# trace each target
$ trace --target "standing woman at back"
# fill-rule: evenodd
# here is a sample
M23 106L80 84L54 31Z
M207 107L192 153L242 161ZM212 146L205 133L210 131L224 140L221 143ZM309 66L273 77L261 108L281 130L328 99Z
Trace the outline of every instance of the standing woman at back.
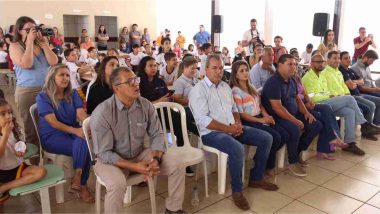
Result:
M49 47L48 39L42 36L41 32L37 32L35 28L36 24L32 18L24 16L17 19L15 27L15 34L14 39L9 48L10 56L14 64L17 78L17 83L15 93L15 99L16 107L20 114L24 129L25 135L25 141L28 143L32 143L38 146L38 140L29 111L30 106L36 102L36 96L41 90L44 83L44 79L47 74L49 66L57 64L58 60L57 56Z
M106 30L104 25L100 25L98 30L98 34L97 36L98 40L97 45L98 43L98 50L105 50L109 49L107 47L107 42L109 39L109 37Z

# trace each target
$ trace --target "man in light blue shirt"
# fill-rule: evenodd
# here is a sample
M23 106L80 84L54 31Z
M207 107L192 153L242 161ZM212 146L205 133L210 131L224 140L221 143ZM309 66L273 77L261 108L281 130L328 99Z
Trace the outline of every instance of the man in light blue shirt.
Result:
M211 36L209 32L205 31L205 29L203 25L200 25L200 31L195 34L193 38L195 46L198 47L201 45L206 44L204 43L209 43L211 39Z
M207 57L206 66L206 77L191 90L189 97L189 104L193 111L195 120L200 130L200 135L204 144L217 149L224 153L228 154L229 160L228 162L231 175L232 197L236 206L244 210L249 210L250 206L242 193L243 188L242 177L242 169L245 156L243 144L256 146L257 150L254 158L255 166L250 172L249 187L257 188L261 188L274 191L278 189L276 185L265 181L263 176L273 139L269 133L261 130L241 125L239 114L236 105L233 100L232 91L226 82L221 81L223 74L223 63L220 56L212 54Z
M266 81L274 74L276 70L273 64L274 57L274 53L272 48L270 47L264 47L263 50L263 55L261 61L255 65L254 65L250 71L250 80L251 82L260 93Z

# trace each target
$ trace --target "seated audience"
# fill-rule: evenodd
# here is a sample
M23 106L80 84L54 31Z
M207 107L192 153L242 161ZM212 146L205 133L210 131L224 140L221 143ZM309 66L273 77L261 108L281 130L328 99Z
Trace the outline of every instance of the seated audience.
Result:
M207 57L211 52L212 54L212 47L211 43L205 43L204 45L203 43L201 50L202 48L203 53L200 57L200 64L201 62L200 70L200 74L203 78L205 76L205 72Z
M66 63L65 63L69 69L70 73L70 78L71 86L73 89L77 89L80 88L81 81L80 79L84 74L88 72L92 72L93 68L94 67L89 66L85 66L79 67L76 65L77 56L76 52L72 49L68 49L64 51L64 54L66 59Z
M277 186L264 180L264 174L268 157L272 143L272 138L269 134L265 135L258 134L259 132L253 128L241 125L239 114L233 99L232 91L226 82L221 81L223 70L223 63L220 55L208 55L206 63L206 75L204 79L192 88L189 97L190 105L193 111L195 120L199 128L203 143L208 146L213 147L229 155L228 165L231 176L232 199L237 207L243 210L249 210L250 206L243 194L242 169L245 159L244 146L243 144L255 146L257 149L254 159L255 163L255 167L250 170L249 187L254 188L262 188L268 190L278 190Z
M87 101L87 112L88 114L92 114L93 110L101 103L113 95L113 93L112 89L110 85L110 80L109 78L112 72L115 68L119 67L118 59L114 56L106 56L100 64L97 70L97 74L96 81L90 86L88 86L89 89Z
M151 102L140 96L139 89L140 78L128 69L121 67L114 70L110 77L110 83L115 95L108 99L97 107L92 115L90 124L94 145L94 152L97 157L97 161L95 165L95 172L105 184L107 190L105 195L104 208L104 213L117 213L122 211L124 195L127 189L126 178L130 172L144 174L146 178L158 175L168 175L168 197L166 200L166 209L165 213L185 213L182 209L182 205L184 200L185 186L185 171L181 158L175 154L166 152L164 141L164 135L155 109ZM144 138L147 133L150 138L150 148L144 148ZM155 65L154 59L152 59L153 64Z
M181 58L181 50L180 46L178 42L177 42L175 43L174 43L172 51L176 54L177 58Z
M132 66L132 70L136 72L138 68L138 66L141 60L141 59L147 55L140 51L140 48L138 44L133 44L132 47L132 52L129 54L130 62Z
M229 66L231 65L231 56L227 47L223 47L222 49L222 53L221 54L224 64L224 65Z
M37 96L36 100L39 117L39 133L43 149L50 153L71 156L73 159L73 166L75 173L70 186L71 190L78 192L81 199L85 202L90 203L94 203L95 199L86 186L89 176L89 172L91 164L90 156L82 128L79 123L86 119L87 115L83 107L83 103L76 90L72 89L70 81L70 72L68 66L59 64L50 68L42 91Z
M238 41L237 46L234 50L234 54L237 55L238 54L242 54L240 53L244 50L244 46L243 48L241 41Z
M40 180L46 176L46 171L43 167L25 164L23 157L26 151L17 148L21 144L25 145L25 143L21 142L21 131L14 114L9 103L4 100L4 93L0 98L0 126L1 130L0 141L0 205L7 200L10 196L8 192L11 189L36 182Z
M266 135L267 134L262 132L266 132L272 135L273 141L270 153L268 158L266 167L267 171L266 170L267 175L274 176L274 171L276 156L276 152L287 142L289 137L286 131L279 126L275 124L273 117L269 115L265 109L261 104L261 100L260 96L254 87L254 86L249 83L249 67L246 62L241 60L234 63L232 66L230 81L229 83L232 90L233 97L242 121L242 124L257 129L258 134ZM261 133L259 130L263 130Z
M344 81L342 73L338 69L340 61L340 54L336 51L329 51L328 54L327 65L321 75L324 75L327 81L327 85L329 92L335 96L341 96L350 95L350 92ZM362 99L356 99L358 106L364 106L367 110L367 114L363 114L365 118L369 123L373 123L373 118L374 112L376 107L374 103L368 100ZM362 132L362 136L376 141L375 133L371 132Z
M356 125L361 125L362 133L369 132L373 132L376 128L371 124L366 121L357 104L355 100L352 96L336 96L334 92L330 92L327 83L326 76L321 74L325 67L325 61L323 56L319 54L312 56L311 67L309 71L303 76L302 81L305 88L306 92L311 98L314 103L321 103L330 105L333 111L336 116L343 117L345 122L345 129L344 142L350 145L348 148L344 148L343 151L350 152L357 155L363 155L366 153L356 145L355 133Z
M98 58L97 49L93 47L90 47L88 50L88 58L86 60L86 64L91 66L95 67L98 62L99 62Z
M380 124L380 97L377 97L369 94L361 93L361 89L365 88L364 84L364 80L358 75L350 68L351 62L351 58L348 52L344 51L340 53L340 60L341 62L339 66L339 69L342 74L347 87L349 88L351 94L351 96L352 94L359 104L361 102L357 100L360 100L366 103L370 103L369 106L372 106L373 111L370 111L375 114L370 114L369 117L370 118L366 117L367 121L373 122L376 126Z
M310 64L311 62L311 55L313 50L313 46L310 42L308 45L307 43L306 49L303 53L302 51L301 58L301 62L304 64Z
M286 48L287 47L282 46L283 38L280 36L275 36L274 39L275 46L273 48L274 58L274 62L275 68L278 63L279 58L284 54L287 54L288 52Z
M8 56L7 50L7 46L5 42L1 42L0 40L0 69L7 69L8 67L7 55Z
M161 47L159 49L159 54L157 55L156 62L158 65L158 67L159 71L162 67L166 66L166 63L164 57L165 53L170 52L172 52L171 47L171 42L170 38L166 37L164 37L161 41Z
M192 54L194 57L196 54L196 50L195 52L194 45L193 44L189 44L188 49L188 53Z
M166 52L164 56L166 64L166 66L162 67L159 72L160 79L161 78L162 78L167 86L172 86L177 76L178 71L177 60L176 54L172 52Z
M126 56L122 57L119 55L119 51L114 48L112 48L107 51L107 56L113 56L117 57L119 62L119 66L124 67L129 67L126 61L126 59L130 56L128 55L124 55ZM132 69L131 66L130 68Z
M276 69L273 64L274 57L274 53L272 48L270 47L267 47L263 48L263 54L260 62L254 65L250 71L250 80L251 82L258 91L260 93L265 83L276 71Z
M292 77L294 74L296 63L293 55L288 54L284 54L279 58L277 72L267 80L262 91L262 104L269 114L273 116L276 123L284 129L288 133L289 137L287 144L289 166L288 168L295 176L308 176L304 168L309 164L302 159L301 152L307 149L312 141L319 133L323 126L321 122L315 119L313 115L304 107L302 102L297 95L297 85L295 81Z

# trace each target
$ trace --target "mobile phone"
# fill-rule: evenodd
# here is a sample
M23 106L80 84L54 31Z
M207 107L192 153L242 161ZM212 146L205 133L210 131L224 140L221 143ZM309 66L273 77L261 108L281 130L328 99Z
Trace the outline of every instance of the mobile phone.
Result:
M175 91L176 90L169 90L169 96L173 95Z

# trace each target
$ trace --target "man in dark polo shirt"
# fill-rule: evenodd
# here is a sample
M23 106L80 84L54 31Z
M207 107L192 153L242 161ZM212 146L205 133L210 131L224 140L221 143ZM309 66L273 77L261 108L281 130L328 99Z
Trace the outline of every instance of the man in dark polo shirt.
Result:
M372 95L368 94L361 93L360 89L364 86L364 80L358 75L349 67L351 63L350 54L346 51L340 52L340 58L341 62L339 68L343 76L345 82L350 91L351 95L353 95L358 104L359 107L363 110L362 105L372 108L370 110L370 118L368 118L366 113L363 111L363 115L365 115L366 120L376 125L380 125L380 98ZM376 141L378 139L372 135L372 139Z
M275 119L276 123L286 130L289 135L289 140L287 144L288 153L289 169L295 176L308 176L302 167L309 165L300 157L300 152L307 149L314 138L319 133L322 128L322 123L316 120L307 110L302 104L302 102L297 95L297 84L292 77L295 70L296 63L293 55L285 54L279 58L278 67L276 74L269 78L263 87L262 96L262 104L271 116L272 115Z

